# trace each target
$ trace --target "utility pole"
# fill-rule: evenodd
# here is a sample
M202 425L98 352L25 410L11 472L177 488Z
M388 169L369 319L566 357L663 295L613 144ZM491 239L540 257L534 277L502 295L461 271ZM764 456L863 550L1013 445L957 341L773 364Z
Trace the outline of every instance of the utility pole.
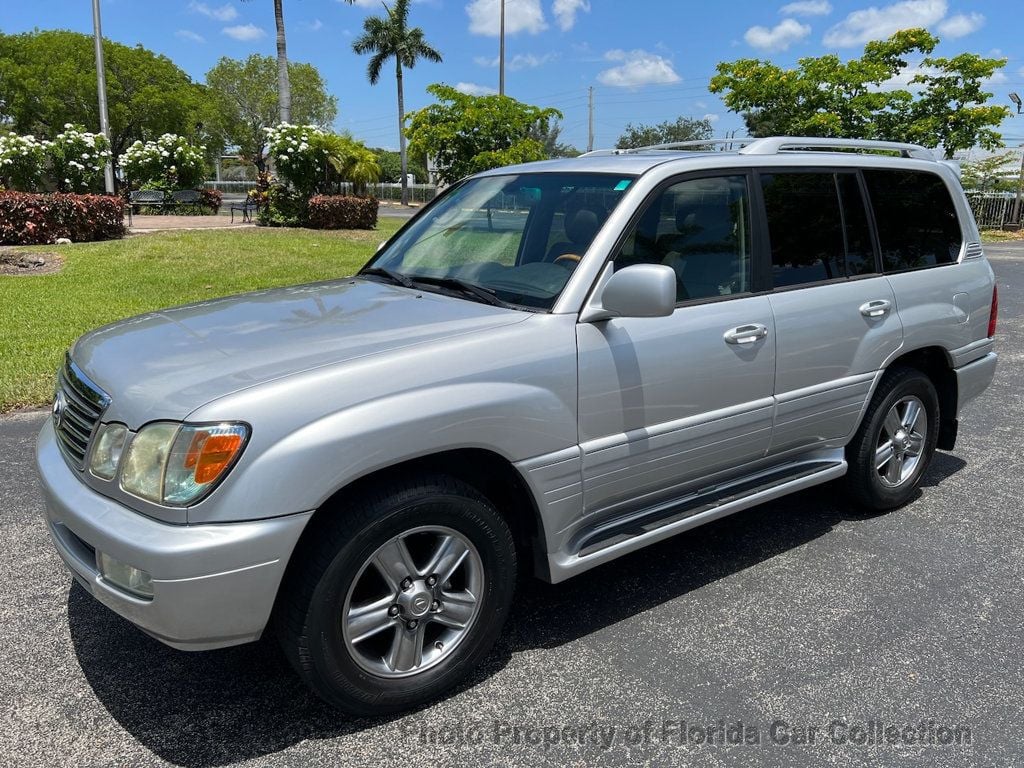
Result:
M594 90L593 86L589 86L588 111L588 146L587 151L589 152L593 151L594 145L594 109L593 94Z
M505 4L506 0L500 0L500 43L499 66L499 95L505 96Z
M107 104L105 69L100 16L100 0L92 0L95 52L101 133L105 135L112 150ZM114 194L114 181L112 159L108 159L104 169L105 189L108 194Z

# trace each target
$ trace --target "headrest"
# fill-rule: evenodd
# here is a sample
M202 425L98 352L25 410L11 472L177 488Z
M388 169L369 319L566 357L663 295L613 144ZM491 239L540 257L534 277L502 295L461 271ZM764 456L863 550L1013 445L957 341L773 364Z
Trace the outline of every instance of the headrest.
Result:
M596 212L587 208L582 208L570 217L566 225L566 234L573 243L579 245L589 245L599 230L602 222Z

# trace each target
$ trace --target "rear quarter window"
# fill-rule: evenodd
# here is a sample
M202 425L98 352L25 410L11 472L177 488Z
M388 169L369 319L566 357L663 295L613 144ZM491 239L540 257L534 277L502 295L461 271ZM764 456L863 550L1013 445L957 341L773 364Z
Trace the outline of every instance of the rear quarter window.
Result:
M961 227L951 195L944 181L933 173L914 171L882 170L865 170L864 174L876 220L884 270L890 273L953 263L958 257L963 239Z

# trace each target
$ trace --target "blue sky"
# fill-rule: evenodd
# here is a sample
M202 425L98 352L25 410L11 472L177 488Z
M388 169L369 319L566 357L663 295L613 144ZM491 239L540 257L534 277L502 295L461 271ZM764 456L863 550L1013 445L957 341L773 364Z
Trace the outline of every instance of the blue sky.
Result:
M938 55L969 51L1008 57L1009 63L990 88L1000 103L1009 104L1008 91L1024 92L1024 48L1022 0L907 0L871 3L863 0L801 0L706 2L668 0L507 0L507 93L524 101L559 108L565 113L563 139L582 148L587 142L587 88L595 86L595 146L612 146L627 122L658 122L682 115L712 119L719 135L743 126L706 88L717 61L753 56L789 65L802 56L836 52L846 57L859 55L865 40L883 37L902 27L925 26L943 38ZM274 54L273 0L103 0L104 35L126 44L138 44L167 55L198 81L221 55L242 58L253 52ZM290 58L315 64L339 100L338 129L347 129L372 146L397 147L396 96L393 76L371 87L365 79L366 59L351 52L351 43L367 15L383 12L378 0L358 0L355 6L336 0L284 0ZM406 76L406 107L413 109L430 102L424 87L439 80L478 94L498 87L497 0L417 0L410 19L445 56L442 64L421 63ZM2 1L0 27L5 33L56 26L91 33L90 3L86 0ZM1024 116L1009 119L1003 128L1008 145L1024 143Z

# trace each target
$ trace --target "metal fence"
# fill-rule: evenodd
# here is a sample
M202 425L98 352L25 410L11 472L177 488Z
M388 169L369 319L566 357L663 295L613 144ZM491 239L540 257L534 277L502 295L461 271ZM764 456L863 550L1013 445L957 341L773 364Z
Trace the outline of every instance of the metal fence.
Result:
M218 181L210 180L203 183L206 188L217 189L226 195L233 196L243 196L256 187L257 181ZM380 183L368 184L367 192L379 200L394 201L401 201L401 185L397 183ZM419 203L430 202L437 194L437 186L425 184L410 184L409 189L410 202ZM352 183L342 182L334 186L333 192L337 194L352 194Z
M967 196L979 228L983 230L990 229L999 229L1016 228L1021 226L1024 212L1024 205L1020 206L1017 221L1013 221L1013 216L1017 194L1008 192L973 192L968 191Z

